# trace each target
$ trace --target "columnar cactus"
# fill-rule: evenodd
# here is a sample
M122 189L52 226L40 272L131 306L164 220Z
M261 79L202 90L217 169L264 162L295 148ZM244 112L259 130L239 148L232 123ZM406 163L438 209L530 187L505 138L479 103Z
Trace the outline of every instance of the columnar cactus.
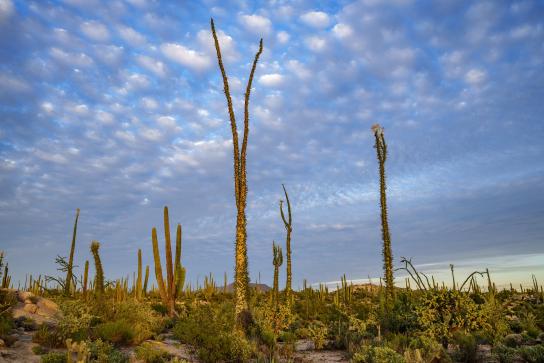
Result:
M96 277L95 275L94 289L97 297L101 297L104 292L104 275L102 266L99 253L100 243L97 241L92 241L90 248L94 259L95 265Z
M73 233L69 258L67 272L64 289L64 294L69 296L73 277L73 263L75 248L77 230L77 226L80 210L78 207L76 210L76 216L74 224Z
M287 259L286 274L286 286L285 290L287 303L290 304L292 295L292 282L291 259L291 242L292 224L292 220L291 207L289 199L288 194L284 185L282 184L287 204L288 216L286 220L283 210L283 200L280 200L280 212L286 231L286 255Z
M272 299L274 307L277 308L278 303L279 299L279 288L278 284L279 272L279 268L283 262L283 256L281 247L277 245L273 241L273 261L274 269L273 286Z
M82 292L84 297L86 297L88 281L89 262L87 259L85 262L84 272L83 283Z
M181 225L178 224L176 240L176 259L173 264L172 258L172 254L169 223L168 208L164 206L165 251L166 259L166 282L163 278L156 228L152 228L152 238L153 252L155 267L155 275L159 289L159 293L163 302L167 307L170 316L175 316L175 299L182 290L185 277L185 270L181 265ZM174 270L174 265L176 271L179 271L175 277Z
M135 290L135 294L137 300L141 299L142 291L142 256L141 249L138 249L138 266L136 283Z
M148 281L149 277L149 265L146 265L145 276L143 286L143 292L142 290L143 296L146 296L147 292Z
M384 263L384 278L386 286L386 294L388 298L394 297L393 259L392 255L390 235L388 223L386 195L385 168L385 164L387 156L387 145L384 138L384 129L378 124L372 125L372 131L375 138L375 147L377 152L377 156L379 164L380 188L381 219L382 229L383 250L382 251Z
M236 227L235 268L235 313L238 326L243 325L244 317L249 314L248 305L249 275L248 270L246 217L245 210L247 202L247 182L246 159L247 146L249 127L249 102L251 87L257 63L263 49L263 43L261 38L258 51L255 56L248 80L245 94L244 117L244 131L241 149L239 147L237 126L232 103L227 76L222 60L221 51L213 20L211 18L211 29L217 54L217 58L223 81L224 91L226 98L233 140L235 195L237 212Z

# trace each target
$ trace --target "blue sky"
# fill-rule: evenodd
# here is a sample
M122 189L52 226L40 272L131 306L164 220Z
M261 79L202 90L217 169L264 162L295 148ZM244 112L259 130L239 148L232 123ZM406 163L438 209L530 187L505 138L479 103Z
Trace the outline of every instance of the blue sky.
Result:
M171 223L183 224L183 261L193 282L211 272L221 281L224 270L233 275L235 206L233 192L231 133L209 26L210 16L215 19L239 120L242 116L244 87L260 36L264 39L264 52L257 68L250 106L248 228L249 270L252 279L272 280L271 243L285 241L278 206L284 182L293 204L293 264L295 284L337 280L344 273L353 280L381 275L381 245L376 158L370 126L377 122L383 125L389 146L387 169L392 242L395 262L405 255L426 268L440 270L452 263L469 269L488 267L504 281L530 283L531 272L544 281L544 123L544 5L539 1L358 1L194 1L96 0L28 1L0 0L0 248L5 250L16 281L28 273L55 273L54 256L67 255L75 209L81 208L76 262L81 266L90 257L88 247L92 239L101 241L104 267L109 279L133 273L136 266L136 250L142 247L146 264L151 262L151 227L162 229L162 206L170 206Z

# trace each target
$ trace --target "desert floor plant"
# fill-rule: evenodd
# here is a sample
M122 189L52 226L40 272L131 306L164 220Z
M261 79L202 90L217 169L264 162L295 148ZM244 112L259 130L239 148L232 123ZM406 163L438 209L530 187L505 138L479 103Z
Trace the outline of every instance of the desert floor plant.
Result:
M248 190L247 181L246 159L249 128L249 103L251 88L256 66L263 49L263 42L261 38L258 51L255 56L248 80L245 94L244 105L244 130L241 148L239 144L237 127L228 80L222 59L220 47L213 19L211 19L211 29L216 50L218 63L222 76L233 140L233 144L235 197L237 210L236 229L235 262L235 313L238 322L242 323L244 319L249 313L248 298L249 274L248 272L246 214L247 194Z

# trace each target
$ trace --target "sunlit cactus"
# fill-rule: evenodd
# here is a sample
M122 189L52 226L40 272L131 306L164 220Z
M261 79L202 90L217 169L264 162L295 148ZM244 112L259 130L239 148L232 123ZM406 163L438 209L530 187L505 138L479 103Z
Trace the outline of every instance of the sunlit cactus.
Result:
M237 210L236 229L235 266L235 276L234 280L235 296L235 313L238 326L243 325L244 316L249 316L248 303L249 294L248 296L249 279L247 253L247 233L246 226L247 222L246 217L245 210L247 202L247 183L246 156L249 127L249 101L252 83L257 63L263 49L263 43L261 38L259 48L255 56L248 80L245 94L244 111L244 130L241 148L240 150L236 120L229 88L228 80L222 59L219 41L216 32L213 19L211 19L211 29L217 55L218 64L221 72L231 127L233 143L235 198Z
M147 292L148 281L149 277L149 265L146 265L145 275L144 280L143 286L143 290L142 292L143 296L146 296Z
M379 124L375 124L371 127L375 138L375 147L377 152L377 156L379 164L380 190L381 218L382 229L383 251L382 249L383 259L384 277L386 288L386 296L391 299L394 295L393 261L389 228L388 223L388 215L386 199L385 163L387 158L387 145L384 138L384 130Z
M70 252L65 283L64 290L65 295L69 295L70 293L73 277L73 263L75 248L77 229L78 220L80 212L80 208L76 208L76 216L74 224L73 233Z
M283 262L283 256L281 247L277 245L273 241L273 263L274 267L273 286L272 298L273 304L276 308L279 300L279 286L278 282L279 276L279 268Z
M166 282L163 278L156 228L152 228L152 242L155 267L155 274L161 299L167 308L170 316L175 316L175 301L177 296L182 290L185 277L185 271L181 265L181 226L178 224L176 240L176 260L172 262L172 254L170 233L168 208L164 206L164 219L165 241L165 253L166 273ZM177 277L174 276L174 265L178 271Z
M286 256L287 260L286 263L286 289L285 287L286 300L288 304L292 303L292 281L291 258L291 244L292 222L292 217L290 201L285 186L282 184L286 200L288 213L286 218L283 211L283 200L280 200L280 212L286 231Z
M94 259L95 265L95 272L96 274L94 284L94 289L96 296L101 297L104 293L104 275L99 253L100 243L97 241L92 241L90 248Z
M85 263L83 281L82 292L85 299L87 293L88 277L89 265L89 261L87 260L86 259Z
M141 299L142 291L142 256L141 249L138 249L138 265L136 282L135 291L136 299Z

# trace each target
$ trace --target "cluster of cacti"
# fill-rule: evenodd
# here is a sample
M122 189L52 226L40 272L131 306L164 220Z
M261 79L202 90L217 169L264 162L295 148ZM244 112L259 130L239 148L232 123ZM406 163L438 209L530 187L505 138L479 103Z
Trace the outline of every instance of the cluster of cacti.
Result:
M345 305L347 305L351 303L353 295L353 285L351 281L348 285L345 273L341 279L342 298Z
M114 284L114 302L119 303L127 300L129 296L128 282L129 278L127 277L125 278L117 279Z
M168 310L171 317L175 315L175 305L176 297L182 292L185 281L185 269L181 264L181 240L182 236L181 225L178 223L177 230L176 241L175 262L172 261L172 255L169 220L168 209L165 205L164 210L164 221L165 245L166 281L163 278L161 262L158 244L157 232L155 226L152 230L152 241L155 270L155 274L161 298Z
M210 301L216 291L216 284L214 279L212 275L212 273L211 273L207 276L205 276L204 281L204 286L202 290L204 296L207 301Z
M94 259L95 266L95 270L94 291L98 299L103 296L105 287L104 282L104 274L100 257L99 253L100 243L97 241L92 241L90 248L92 254Z
M136 299L140 300L142 297L142 290L143 292L142 285L142 254L141 249L138 249L138 261L137 278L135 282L135 289L134 287L135 295Z
M393 298L395 292L394 288L393 267L393 261L390 236L388 221L388 215L386 197L385 164L387 157L387 145L384 138L384 133L383 128L378 124L372 125L372 131L375 138L375 147L377 152L377 156L379 164L380 190L381 221L382 229L383 251L382 249L383 260L384 276L388 298Z
M231 127L233 142L234 174L235 198L237 211L236 226L235 269L234 287L235 289L235 313L237 318L237 322L241 324L243 316L249 314L248 307L248 297L249 278L247 252L247 232L246 227L247 221L245 212L247 201L247 180L246 159L247 145L249 129L249 102L252 82L257 63L263 49L263 43L261 38L259 45L259 49L255 56L248 80L245 94L244 111L244 131L241 148L239 144L237 125L230 93L228 80L222 59L220 47L213 20L211 18L211 29L217 56L218 64L221 72Z
M89 361L90 355L90 350L85 341L77 342L73 342L72 339L67 339L65 342L67 348L67 352L66 356L67 360L66 359L67 363L85 363ZM73 355L76 354L76 358L74 361Z
M287 260L286 271L286 286L285 290L286 296L286 300L288 304L292 304L292 281L291 258L291 244L292 222L292 217L290 201L285 186L282 184L287 204L288 214L287 212L288 217L286 220L283 210L283 200L280 200L280 212L286 231L286 256Z
M78 220L80 212L80 208L76 208L76 216L74 224L73 233L70 252L68 264L66 274L64 290L64 294L67 295L71 294L71 290L73 281L73 263L75 248L77 229Z
M8 263L5 264L4 268L3 273L1 272L3 261L3 252L0 252L0 275L2 278L1 288L9 288L11 283L11 277L9 274L9 270Z

